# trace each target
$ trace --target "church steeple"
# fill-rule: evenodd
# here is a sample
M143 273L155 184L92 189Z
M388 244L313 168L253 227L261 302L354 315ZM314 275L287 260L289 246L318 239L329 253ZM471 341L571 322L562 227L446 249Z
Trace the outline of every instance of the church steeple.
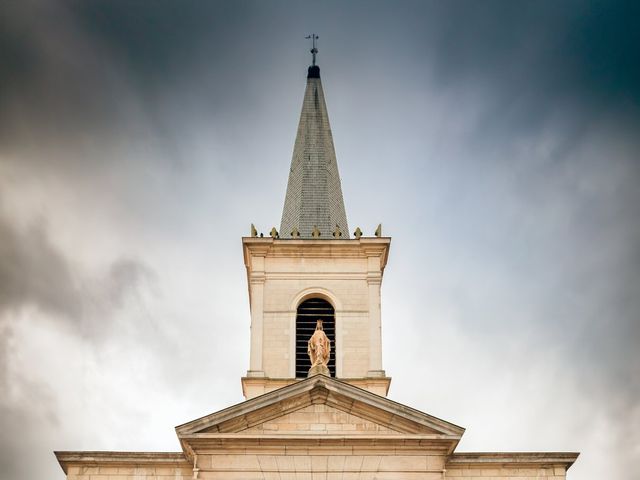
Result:
M308 70L307 84L292 159L280 231L272 227L269 237L259 236L253 225L250 237L243 238L244 259L247 270L251 316L251 344L248 372L242 380L244 397L251 398L317 374L333 377L380 395L387 395L390 381L382 367L380 291L391 239L381 235L380 227L371 237L365 237L359 227L350 239L332 137L320 77L320 69L314 60L317 53L314 34L312 52L313 60ZM322 330L326 343L313 341L318 320L322 320Z
M312 47L313 63L308 69L307 84L293 154L280 229L280 238L285 239L293 238L292 233L296 229L302 239L334 239L333 233L338 226L344 240L349 238L349 233L333 141L320 75L320 69L315 63L316 49L314 34ZM320 237L314 237L313 231L320 232Z

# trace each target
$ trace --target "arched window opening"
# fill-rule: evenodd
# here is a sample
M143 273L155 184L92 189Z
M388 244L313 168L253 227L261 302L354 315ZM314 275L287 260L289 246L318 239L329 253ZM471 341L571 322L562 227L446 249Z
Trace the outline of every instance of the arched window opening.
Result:
M323 321L323 329L327 336L331 342L331 352L328 367L332 377L335 377L335 354L336 350L335 335L335 312L333 306L327 301L321 298L311 298L302 302L297 308L296 323L296 359L295 374L296 378L306 378L311 367L311 363L307 351L307 344L312 335L315 330L316 324L319 319Z

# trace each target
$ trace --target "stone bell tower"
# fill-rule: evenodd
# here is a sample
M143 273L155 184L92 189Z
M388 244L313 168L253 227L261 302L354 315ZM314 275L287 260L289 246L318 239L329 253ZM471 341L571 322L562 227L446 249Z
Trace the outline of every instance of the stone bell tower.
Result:
M317 50L313 47L314 61L308 69L306 89L293 154L279 233L274 227L265 239L252 226L252 236L243 238L244 263L247 269L251 316L251 342L249 371L242 381L244 395L248 399L306 378L308 373L307 342L313 333L317 320L323 320L324 329L331 341L331 354L328 366L331 376L381 395L387 395L390 379L382 368L380 290L391 239L382 236L379 228L374 236L366 237L357 229L354 238L350 238L333 141L318 66L314 64Z

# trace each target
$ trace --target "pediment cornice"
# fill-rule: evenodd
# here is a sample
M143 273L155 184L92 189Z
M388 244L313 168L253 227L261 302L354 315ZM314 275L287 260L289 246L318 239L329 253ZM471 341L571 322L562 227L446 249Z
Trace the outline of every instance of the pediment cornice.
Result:
M316 445L352 445L365 443L373 445L394 443L398 445L439 446L451 453L464 433L463 428L453 424L330 377L318 375L251 399L236 405L176 427L176 432L186 452L198 446L228 445L237 442L266 445L277 445L289 442L310 442ZM382 436L376 435L315 435L310 432L295 432L290 435L270 435L263 433L242 433L252 427L283 416L309 406L322 404L388 428L398 433Z

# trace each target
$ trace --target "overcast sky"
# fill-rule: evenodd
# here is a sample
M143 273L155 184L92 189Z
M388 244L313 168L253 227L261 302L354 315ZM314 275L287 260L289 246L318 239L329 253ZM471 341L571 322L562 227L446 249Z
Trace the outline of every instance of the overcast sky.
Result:
M240 378L247 371L250 317L240 239L254 222L265 233L279 224L310 54L305 34L320 35L318 58L332 127L349 224L370 235L379 221L393 241L383 285L383 363L392 380L390 398L467 428L458 451L581 451L569 479L637 479L640 460L640 33L640 4L609 1L273 2L68 1L64 3L9 0L0 6L0 446L0 479L64 479L52 450L179 450L173 426L242 401Z

